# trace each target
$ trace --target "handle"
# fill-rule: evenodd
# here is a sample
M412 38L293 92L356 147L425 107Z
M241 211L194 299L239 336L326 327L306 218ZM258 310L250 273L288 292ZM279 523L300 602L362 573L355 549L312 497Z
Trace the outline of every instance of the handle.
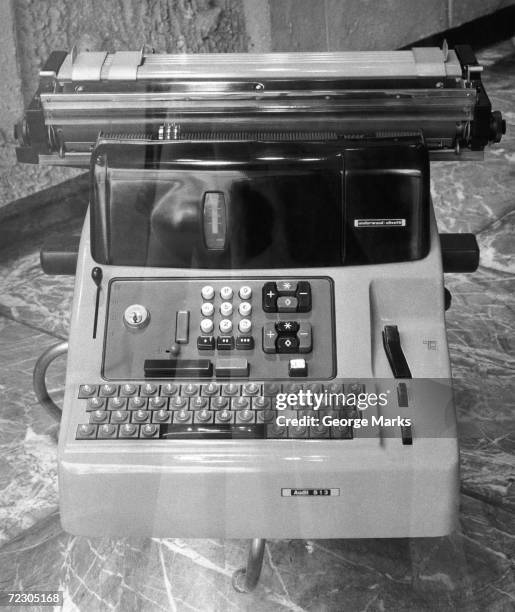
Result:
M61 420L62 410L50 397L46 384L46 372L51 363L58 357L68 352L68 342L60 342L46 350L39 358L35 365L33 373L33 385L34 391L38 400L41 405L52 418L58 422Z

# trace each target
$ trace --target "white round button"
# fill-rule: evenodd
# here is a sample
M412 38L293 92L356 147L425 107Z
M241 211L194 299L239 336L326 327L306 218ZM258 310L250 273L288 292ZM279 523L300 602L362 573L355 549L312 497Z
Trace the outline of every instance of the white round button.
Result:
M248 302L241 302L238 309L241 316L246 317L251 314L252 309L252 305Z
M150 318L150 314L148 310L142 305L137 304L133 304L126 309L124 313L124 323L128 328L135 329L142 328L148 324Z
M227 300L231 299L233 295L233 291L231 287L227 286L223 286L220 291L220 295L223 300Z
M202 304L201 309L202 315L206 317L210 317L213 315L214 311L214 306L211 302L206 302Z
M247 286L242 286L239 291L239 295L242 300L246 300L250 299L252 295L252 291L251 287Z
M204 333L211 333L213 330L213 321L210 319L203 319L200 324L201 331Z
M204 286L201 290L201 294L204 300L209 300L213 299L214 295L215 292L213 287L208 285Z
M251 321L248 319L241 319L238 326L240 332L242 333L246 333L250 332L252 325Z
M221 332L224 333L230 333L232 330L232 323L230 320L226 319L222 319L220 322L219 327Z
M231 315L233 311L233 307L231 303L229 302L223 302L220 307L220 312L222 316L226 317Z

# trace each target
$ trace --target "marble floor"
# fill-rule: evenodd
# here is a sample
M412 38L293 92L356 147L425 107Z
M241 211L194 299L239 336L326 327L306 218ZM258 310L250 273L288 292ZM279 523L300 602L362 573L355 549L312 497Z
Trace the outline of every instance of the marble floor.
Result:
M38 251L44 232L77 231L81 220L56 218L47 228L20 241L16 230L0 252L0 589L59 589L64 592L65 610L96 611L168 610L337 611L461 610L471 612L514 610L515 606L514 556L515 552L515 417L513 411L515 392L515 319L514 315L515 263L512 255L515 232L515 51L509 43L481 53L486 70L484 79L494 107L503 111L509 130L501 144L487 152L485 163L440 164L432 167L432 188L440 230L476 232L482 253L479 271L472 275L449 275L445 282L454 296L447 320L460 430L461 456L460 527L451 537L432 539L356 540L275 540L267 543L262 580L253 594L241 595L232 590L231 575L246 560L246 542L238 540L120 539L91 539L68 535L60 528L57 497L55 427L38 405L32 390L32 368L41 351L66 336L73 278L44 276L40 269ZM65 363L57 360L49 374L49 387L58 402L62 393Z

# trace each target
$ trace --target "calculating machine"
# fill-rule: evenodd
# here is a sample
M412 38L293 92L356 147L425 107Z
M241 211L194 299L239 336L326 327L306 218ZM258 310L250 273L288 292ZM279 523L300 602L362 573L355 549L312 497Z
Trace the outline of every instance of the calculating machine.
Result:
M455 524L458 492L458 447L444 315L451 298L444 288L443 271L474 271L479 257L474 235L438 235L430 194L430 162L481 159L485 145L499 141L506 128L499 112L493 112L481 80L481 68L468 46L387 52L173 55L139 52L53 52L40 73L40 86L17 129L19 161L90 169L90 202L78 248L67 249L57 242L42 251L43 266L50 272L76 272L58 456L61 521L68 532L93 536L312 538L439 536L450 532ZM337 395L388 398L382 403L335 405ZM309 426L294 423L299 416L332 417ZM317 405L298 402L300 390L320 399ZM369 425L354 426L362 416Z

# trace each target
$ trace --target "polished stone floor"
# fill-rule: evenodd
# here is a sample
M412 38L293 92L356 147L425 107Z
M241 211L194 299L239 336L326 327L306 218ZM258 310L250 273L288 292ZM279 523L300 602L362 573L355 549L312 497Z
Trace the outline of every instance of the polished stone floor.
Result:
M503 111L509 130L502 143L487 153L485 163L439 164L432 168L432 189L440 230L476 232L482 250L480 268L474 275L449 275L446 282L454 297L447 321L460 430L461 456L460 529L450 537L431 539L358 540L273 540L267 544L262 580L253 594L240 596L231 589L231 573L246 560L246 541L155 539L90 539L64 534L59 523L57 498L55 428L37 404L31 388L32 369L37 356L50 345L66 337L73 278L44 276L40 270L38 251L43 232L19 242L16 230L0 253L0 589L63 589L66 610L95 611L171 610L340 611L460 610L473 612L513 610L515 606L514 547L515 535L515 418L513 411L515 392L515 319L514 315L515 263L513 256L515 229L515 54L508 44L482 53L486 85L494 107ZM49 386L58 401L63 388L64 360L56 362L49 374ZM56 218L47 231L77 231L80 221Z

